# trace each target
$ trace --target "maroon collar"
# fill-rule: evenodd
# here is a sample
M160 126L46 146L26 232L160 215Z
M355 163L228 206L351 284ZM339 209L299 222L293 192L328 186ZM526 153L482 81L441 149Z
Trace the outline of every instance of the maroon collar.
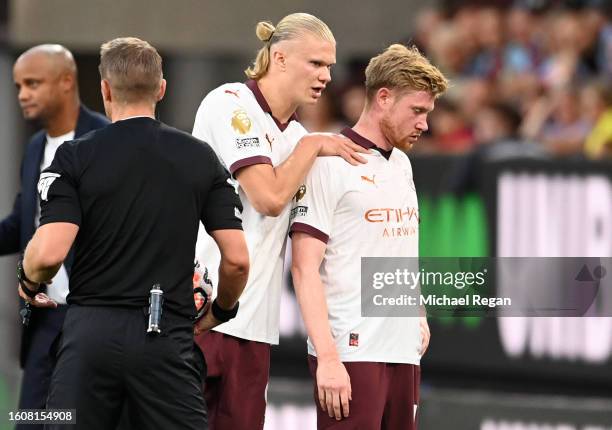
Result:
M245 84L254 94L257 101L261 108L264 112L269 113L274 120L281 132L285 130L288 126L291 121L293 120L297 121L298 119L296 113L294 112L286 123L282 123L274 116L270 107L263 94L259 88L256 80L250 79Z
M387 159L389 159L393 149L387 151L381 148L376 145L371 141L364 137L359 134L351 128L345 127L341 132L341 134L347 137L357 144L365 148L370 149L374 149L381 153L381 155Z

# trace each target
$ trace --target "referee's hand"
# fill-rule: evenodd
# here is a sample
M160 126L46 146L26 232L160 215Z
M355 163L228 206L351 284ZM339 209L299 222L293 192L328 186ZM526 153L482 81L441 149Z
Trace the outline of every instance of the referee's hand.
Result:
M33 298L28 297L21 289L20 285L18 284L17 288L19 296L27 303L34 307L45 308L55 308L58 306L56 302L48 297L45 293L39 293Z
M350 378L346 369L342 362L336 359L330 360L319 360L318 358L316 375L319 403L323 411L328 413L331 418L335 418L338 421L349 416L349 401L352 400Z
M194 326L194 335L197 336L213 328L222 323L222 322L216 319L213 315L210 307L200 320L198 320Z

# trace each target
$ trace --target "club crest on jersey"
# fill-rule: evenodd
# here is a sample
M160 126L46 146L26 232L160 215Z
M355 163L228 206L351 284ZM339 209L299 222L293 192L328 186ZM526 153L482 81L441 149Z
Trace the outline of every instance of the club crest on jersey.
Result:
M358 347L359 345L359 334L357 333L350 333L349 338L349 346L353 346Z
M237 132L241 134L245 134L249 132L251 128L252 124L251 120L244 109L238 109L233 112L233 115L231 121L231 125L233 129Z
M61 176L60 174L47 172L40 175L39 181L37 187L41 200L46 201L48 200L48 191L50 187L55 180Z
M298 189L295 195L294 194L294 199L297 203L298 202L305 196L306 192L306 187L303 183Z

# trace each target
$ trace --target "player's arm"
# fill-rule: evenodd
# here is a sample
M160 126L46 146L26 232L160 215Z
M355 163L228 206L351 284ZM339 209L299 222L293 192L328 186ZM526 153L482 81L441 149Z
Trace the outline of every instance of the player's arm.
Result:
M274 168L269 164L257 164L245 167L237 171L235 175L250 202L259 213L269 216L278 216L286 206L294 195L318 156L340 156L352 165L367 162L359 153L367 153L368 151L341 135L323 134L311 134L305 136L299 141L294 150L284 162Z
M326 247L324 242L306 233L295 231L292 236L292 274L294 286L308 334L315 348L317 355L317 386L319 403L324 411L338 420L349 416L349 401L351 397L351 388L349 376L339 357L330 327L324 289L319 273L319 267L323 259Z
M278 216L294 195L317 156L339 155L352 164L365 163L365 159L358 154L369 152L342 135L322 134L306 135L298 143L289 157L281 164L273 167L271 146L268 142L266 130L261 128L249 115L249 108L238 91L222 91L218 89L207 95L197 111L192 135L206 142L213 143L219 157L239 182L256 211L266 216Z

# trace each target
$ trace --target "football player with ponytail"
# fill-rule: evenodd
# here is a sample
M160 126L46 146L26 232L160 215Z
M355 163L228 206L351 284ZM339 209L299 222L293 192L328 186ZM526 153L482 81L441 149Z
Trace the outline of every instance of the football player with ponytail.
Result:
M353 166L366 161L360 154L368 151L343 136L309 136L294 114L298 106L316 103L331 78L331 68L336 60L336 42L328 26L316 17L305 13L293 13L281 19L276 26L268 22L260 22L255 30L262 45L252 66L245 71L248 78L247 83L227 83L213 90L203 100L196 115L193 134L210 145L231 174L244 208L241 214L251 262L249 279L240 301L239 310L235 318L210 330L199 325L197 342L204 352L207 365L205 392L211 430L262 429L266 405L265 394L269 376L270 346L278 343L281 287L286 239L290 216L290 202L318 156L340 156ZM216 269L220 261L218 250L205 234L201 234L196 249L197 259L208 268L212 282L216 285ZM239 309L227 309L228 315Z

